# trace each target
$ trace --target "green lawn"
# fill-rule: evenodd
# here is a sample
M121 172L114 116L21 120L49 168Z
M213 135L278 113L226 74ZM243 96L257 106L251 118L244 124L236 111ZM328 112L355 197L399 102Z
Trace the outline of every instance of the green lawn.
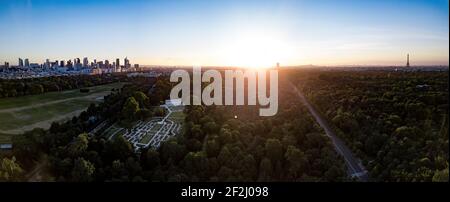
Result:
M145 135L139 142L139 143L146 144L149 142L154 135L155 134L158 132L163 125L161 124L155 124Z
M0 133L13 134L18 134L36 127L48 128L52 121L58 121L67 120L69 119L88 107L92 103L99 102L102 101L96 98L102 97L111 93L111 89L116 88L120 88L125 83L115 83L100 86L90 87L90 92L86 93L79 92L79 89L59 92L54 92L37 95L26 96L14 98L8 98L0 99Z
M25 125L33 124L35 123L44 121L49 119L52 117L57 117L61 115L67 114L87 107L93 101L85 100L70 100L70 101L54 104L47 105L39 107L26 109L15 112L0 113L0 122L2 123L0 126L0 130L9 130L21 127Z
M107 129L102 133L101 137L105 137L103 138L108 139L114 134L116 134L116 136L123 134L125 131L126 130L117 126L115 125L117 124L113 124L112 126Z
M148 131L143 138L139 141L139 143L146 144L152 139L153 135L154 134L149 133Z
M108 92L113 88L121 88L124 83L112 83L114 84L109 84L91 87L89 86L90 92L86 93L81 93L79 89L57 92L52 92L36 95L30 95L18 97L10 98L4 98L0 99L0 110L27 106L46 102L59 100L71 98L82 97L90 95L97 93Z
M185 118L186 116L183 111L174 111L176 112L172 112L168 118L169 119L177 123L184 123Z

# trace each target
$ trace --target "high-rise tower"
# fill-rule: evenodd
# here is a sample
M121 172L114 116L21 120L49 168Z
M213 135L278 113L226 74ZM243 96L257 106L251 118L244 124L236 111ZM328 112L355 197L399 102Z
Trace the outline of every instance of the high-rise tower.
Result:
M23 59L19 58L18 62L19 60L18 65L19 67L23 67L24 63L23 65Z
M124 67L126 68L130 68L131 67L129 59L126 57L124 60Z
M410 67L409 56L409 54L407 54L407 62L406 67Z
M89 63L89 61L87 57L84 57L83 60L83 67L88 67Z

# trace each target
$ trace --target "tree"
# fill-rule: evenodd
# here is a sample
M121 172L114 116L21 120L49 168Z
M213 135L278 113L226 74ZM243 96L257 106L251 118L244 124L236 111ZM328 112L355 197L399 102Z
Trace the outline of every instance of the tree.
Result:
M308 162L304 154L304 153L294 146L288 146L288 147L285 154L285 159L287 160L288 174L287 172L288 179L292 179L293 180L297 179L302 176L303 172L304 174L304 169Z
M267 157L273 162L281 161L283 156L283 151L281 142L277 139L267 139L265 146L266 154Z
M86 133L82 133L75 138L74 141L69 144L68 149L69 156L76 157L81 155L87 150L89 141L88 138L88 134Z
M338 168L336 165L332 165L330 169L327 170L324 174L327 182L339 181L340 178L344 175L343 170Z
M126 167L129 172L131 176L139 176L141 174L142 170L142 168L138 160L137 162L133 157L129 157L126 162Z
M111 170L112 178L121 180L119 179L127 178L128 176L127 170L125 169L125 165L119 160L114 160L112 163Z
M269 181L271 180L271 176L273 172L273 167L271 162L270 159L266 158L263 158L260 163L259 170L259 174L258 181Z
M157 108L154 108L153 112L155 116L160 117L164 116L165 115L165 111L164 108L159 107L155 107Z
M135 116L136 114L139 110L139 105L135 98L133 97L129 97L126 101L122 109L122 116L127 120L135 120L136 118Z
M449 169L447 166L447 168L440 171L436 171L433 177L432 176L432 181L435 182L449 182Z
M130 156L133 154L133 148L131 144L122 136L119 136L115 138L114 139L112 142L108 142L107 147L107 153L109 154L109 158L112 160L119 159L124 161Z
M184 169L187 174L191 175L195 175L199 177L204 177L207 172L208 166L208 160L204 152L189 152L185 157L183 161L184 165Z
M44 137L45 131L42 129L34 129L31 131L29 131L22 135L15 135L12 139L14 147L13 148L13 152L14 154L21 163L23 166L28 167L30 163L31 165L33 160L37 160L39 157L41 153L41 148L44 143L43 139L44 141L43 135Z
M406 126L400 126L402 127L398 127L395 131L394 134L400 138L407 137L415 138L416 132L417 131L413 128Z
M168 140L170 141L165 142L161 145L160 152L161 159L162 163L166 163L171 159L176 162L178 162L185 156L186 152L185 146L177 143L179 142L172 140Z
M232 160L233 156L229 150L227 146L223 146L217 158L220 165L228 165L228 163Z
M142 109L138 111L136 115L139 119L144 120L145 120L152 117L152 112L148 109Z
M145 164L144 164L147 168L152 169L160 165L160 162L159 153L153 149L150 148L146 153L145 158Z
M22 168L20 166L16 161L15 157L10 158L12 159L4 158L2 159L0 163L0 182L5 181L18 181L21 179L23 172Z
M205 151L208 157L216 157L220 151L220 145L216 139L214 137L213 139L207 140L205 144Z
M246 181L253 181L256 179L258 171L257 167L257 163L256 161L251 154L247 154L242 161L242 165L241 174Z
M44 89L42 85L40 84L31 84L29 88L30 88L29 91L30 94L42 94L44 91Z
M139 103L139 107L142 108L147 108L149 104L149 98L144 93L140 91L137 91L133 93L133 96L138 103Z
M72 180L78 182L88 182L93 180L92 176L93 176L95 169L94 165L90 162L82 158L77 158L74 163L74 167L71 174L72 174Z

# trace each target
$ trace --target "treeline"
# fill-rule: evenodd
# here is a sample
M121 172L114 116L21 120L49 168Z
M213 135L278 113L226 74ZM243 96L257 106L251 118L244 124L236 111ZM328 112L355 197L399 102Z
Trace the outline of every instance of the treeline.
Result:
M296 81L308 98L335 127L336 131L346 142L363 160L372 178L379 181L448 181L448 94L448 72L320 72L316 71L306 73L299 72L293 73L291 79Z
M329 140L317 127L304 109L297 106L282 112L277 118L266 118L242 119L243 115L248 109L232 109L232 107L208 107L197 106L188 108L185 131L184 135L176 139L163 143L157 151L151 150L142 153L141 158L152 171L150 179L158 181L339 181L346 180L343 161L334 150Z
M93 86L107 84L116 82L121 81L127 81L130 79L124 74L104 74L102 75L80 75L68 76L48 77L10 80L0 79L0 98L12 97L16 97L20 96L29 95L41 94L47 92L61 91Z

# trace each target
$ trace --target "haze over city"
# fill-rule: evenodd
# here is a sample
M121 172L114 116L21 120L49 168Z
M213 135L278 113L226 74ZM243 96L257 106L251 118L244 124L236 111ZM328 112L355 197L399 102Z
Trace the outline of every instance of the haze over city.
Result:
M19 58L28 58L33 62L42 63L48 58L52 60L68 60L78 57L102 60L129 57L133 62L145 65L191 65L195 64L214 66L272 66L278 62L284 65L405 65L407 53L411 54L411 65L448 65L449 56L448 0L418 1L350 1L330 1L326 0L316 1L203 1L199 0L179 1L129 1L115 0L111 1L35 0L0 1L0 22L2 29L0 36L0 63L6 61L15 65Z

